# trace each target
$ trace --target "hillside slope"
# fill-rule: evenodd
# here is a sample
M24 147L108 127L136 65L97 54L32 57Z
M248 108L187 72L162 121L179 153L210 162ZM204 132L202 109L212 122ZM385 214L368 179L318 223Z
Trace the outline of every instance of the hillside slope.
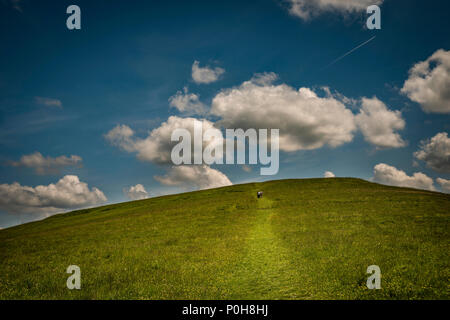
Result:
M449 298L450 261L450 195L425 191L384 186L357 179L326 179L283 180L248 184L141 200L68 213L0 231L0 299L402 299ZM367 267L374 264L380 266L382 275L381 290L366 289ZM81 290L68 290L66 267L77 264L81 269ZM256 193L259 189L265 193L263 199L256 199Z

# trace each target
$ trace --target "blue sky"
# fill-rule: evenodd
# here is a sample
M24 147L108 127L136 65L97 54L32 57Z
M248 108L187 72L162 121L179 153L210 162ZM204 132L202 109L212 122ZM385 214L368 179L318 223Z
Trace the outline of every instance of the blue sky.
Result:
M256 74L274 72L279 78L271 86L286 85L293 89L308 88L317 92L324 86L329 88L337 101L337 93L355 101L344 105L356 115L361 108L360 98L378 98L392 115L398 110L405 125L403 129L395 130L405 144L400 147L380 147L368 141L362 131L357 129L353 132L351 141L333 147L327 144L310 150L300 149L293 152L281 152L280 170L276 176L259 176L259 170L244 171L240 166L214 166L234 184L269 179L322 177L325 171L331 171L338 177L358 177L371 180L376 164L384 163L406 173L410 178L418 171L432 179L436 190L445 191L435 179L450 179L448 168L449 155L444 152L439 165L433 165L431 156L422 161L413 155L420 147L420 142L449 131L449 98L441 87L434 89L443 96L441 103L444 112L425 111L428 102L419 103L401 91L412 67L418 62L428 60L438 49L450 50L450 4L446 1L377 1L381 6L382 30L368 30L365 25L368 16L364 10L345 10L338 6L329 8L311 7L312 16L306 20L291 11L292 2L275 0L245 1L133 1L27 1L3 0L0 4L0 174L4 200L0 204L0 228L40 218L46 213L46 202L41 198L35 213L31 204L21 205L19 197L11 187L16 181L20 192L25 192L23 186L35 187L55 184L66 175L74 175L88 185L88 193L95 187L102 191L108 203L128 201L124 190L140 183L151 197L185 190L183 185L165 185L153 177L168 174L168 166L138 159L135 152L126 152L106 139L104 135L118 125L125 125L134 131L137 138L146 138L150 130L157 128L171 116L186 117L182 112L170 106L169 99L186 86L209 109L218 93L231 88L238 88ZM76 155L82 158L82 165L66 165L39 173L34 168L19 164L21 157L38 152L45 158ZM198 60L200 67L221 68L226 71L211 83L196 83L192 77L192 64ZM81 9L81 30L68 30L66 26L66 7L76 3ZM332 61L373 36L377 38L328 67ZM69 206L51 204L51 212L68 210L77 207L76 203ZM444 73L448 68L443 59L431 62L431 67L441 64ZM404 179L399 182L390 179L390 184L407 184ZM86 201L79 205L97 203ZM218 120L211 115L208 120ZM441 145L446 145L445 136Z

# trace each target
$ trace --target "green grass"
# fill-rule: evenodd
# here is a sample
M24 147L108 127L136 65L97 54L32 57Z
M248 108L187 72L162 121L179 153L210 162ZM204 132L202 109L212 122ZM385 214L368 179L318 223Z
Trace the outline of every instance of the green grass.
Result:
M0 299L450 299L449 235L450 225L450 195L419 190L384 186L357 179L326 179L285 180L248 184L149 199L72 212L0 231ZM368 290L366 286L366 268L373 264L380 266L382 275L381 290ZM81 268L81 290L68 290L66 268L74 264ZM255 193L261 189L265 196L258 200Z

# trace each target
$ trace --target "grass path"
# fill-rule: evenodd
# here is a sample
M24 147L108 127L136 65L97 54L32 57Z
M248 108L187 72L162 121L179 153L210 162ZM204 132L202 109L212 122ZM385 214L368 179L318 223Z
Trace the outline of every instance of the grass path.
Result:
M257 215L256 220L248 237L245 257L237 267L237 271L236 277L240 279L239 294L236 298L247 299L284 299L307 298L304 293L296 289L295 280L299 278L293 271L293 267L289 259L289 252L282 246L281 242L273 231L271 221L275 217L276 213L272 207L272 201L267 198L258 199Z

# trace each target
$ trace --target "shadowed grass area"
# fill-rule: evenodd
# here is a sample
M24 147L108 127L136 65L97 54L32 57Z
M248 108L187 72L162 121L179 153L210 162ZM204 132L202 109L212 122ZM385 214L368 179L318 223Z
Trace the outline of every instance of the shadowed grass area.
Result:
M0 299L415 299L450 299L449 237L450 195L419 190L384 186L357 179L326 179L283 180L249 184L161 197L77 211L0 231ZM381 290L367 290L366 285L366 268L373 264L380 266L382 274ZM68 290L66 267L77 264L81 269L81 290ZM264 191L263 199L255 199L258 190Z

